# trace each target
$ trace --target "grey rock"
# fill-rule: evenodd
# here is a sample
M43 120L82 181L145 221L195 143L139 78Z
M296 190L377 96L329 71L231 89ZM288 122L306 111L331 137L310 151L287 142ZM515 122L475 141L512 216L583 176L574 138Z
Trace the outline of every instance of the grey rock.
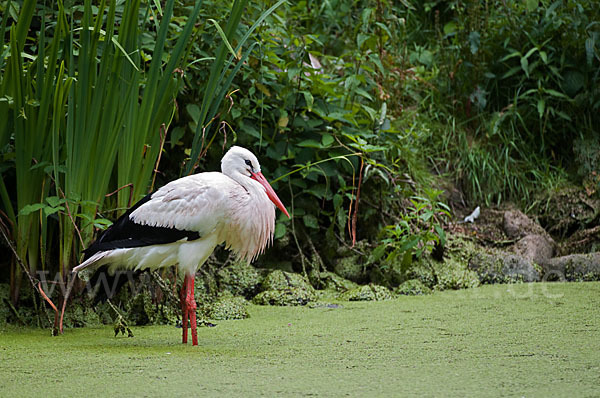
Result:
M600 252L586 254L575 254L553 258L541 263L544 275L543 280L546 281L564 280L571 281L600 281Z
M519 239L532 234L545 236L551 240L551 239L545 230L536 222L532 220L525 214L518 210L505 211L503 217L503 228L507 236L512 239Z
M545 235L531 234L522 238L512 246L512 251L517 255L537 264L548 260L553 257L554 249L554 242Z
M475 254L470 260L468 267L477 273L482 283L498 283L521 282L535 282L540 281L541 275L533 262L518 255L502 253L494 254L482 253Z

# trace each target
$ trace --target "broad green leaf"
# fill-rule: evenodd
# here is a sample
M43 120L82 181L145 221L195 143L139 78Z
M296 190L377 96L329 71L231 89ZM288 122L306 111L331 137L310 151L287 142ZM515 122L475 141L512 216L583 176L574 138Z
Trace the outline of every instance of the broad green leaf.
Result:
M445 35L451 35L457 32L457 25L455 21L451 21L447 23L444 26L443 30Z
M418 236L414 237L413 237L402 244L399 249L402 251L408 251L416 246L421 240L422 239Z
M544 89L545 92L555 97L559 98L568 99L568 97L564 94L553 89Z
M329 147L334 141L334 137L330 134L323 134L321 141L323 147Z
M199 121L200 115L200 109L197 104L189 103L186 105L186 109L188 113L196 125Z
M314 98L312 94L308 91L302 91L307 107L308 111L312 111L312 109L314 102Z
M355 90L356 94L357 94L369 100L369 101L373 101L373 100L372 96L363 89L359 87L358 86Z
M401 265L401 268L404 272L409 268L412 263L412 251L405 251L403 254Z
M371 37L369 34L359 33L357 35L357 45L358 49L361 49L365 41L366 41Z
M47 206L43 208L44 216L47 217L60 211L64 211L65 209L65 207L61 206L55 207L51 207Z
M369 257L369 263L374 263L378 261L385 253L386 249L386 245L381 245L377 246L371 253Z
M556 111L557 115L561 117L563 119L568 121L572 121L571 117L567 114L562 111Z
M569 71L564 74L563 86L564 90L569 97L574 97L580 89L582 89L585 83L585 77L581 72L577 71Z
M278 222L275 226L274 238L277 239L278 239L282 238L285 234L287 230L286 224Z
M57 196L48 196L50 197L46 197L46 202L52 207L56 207L66 202L66 199L60 198Z
M512 58L518 57L522 57L522 54L518 51L513 51L513 52L500 59L499 63L500 62L504 62Z
M25 206L19 211L18 216L25 216L40 210L41 209L46 207L48 206L42 203L36 203L34 204L30 204Z
M537 104L537 108L540 119L541 118L543 117L545 109L545 101L543 98L539 98Z
M278 123L278 127L283 129L284 128L288 125L289 121L289 117L286 115L282 115L279 119L277 125Z
M440 225L436 224L434 227L435 230L439 238L439 241L442 246L445 246L446 242L446 234L444 230Z
M271 93L266 85L263 84L258 82L256 84L255 82L255 87L261 92L268 97L271 97Z
M333 198L334 209L336 209L340 208L343 202L343 200L342 196L336 193Z
M318 148L322 148L323 145L317 141L313 139L309 139L299 142L297 145L301 147Z
M310 214L307 214L302 217L305 226L309 228L316 229L318 229L318 223L317 219L314 215Z
M391 129L391 120L387 118L386 118L380 126L380 130L382 131L386 131L390 129Z
M538 47L534 47L532 48L526 53L524 57L527 58L528 58L534 53L539 50L536 48Z
M529 63L527 58L526 57L522 57L520 61L522 70L524 71L527 77L529 77Z
M107 219L100 218L96 218L93 223L94 227L100 229L100 230L104 230L111 226L113 223L113 222Z

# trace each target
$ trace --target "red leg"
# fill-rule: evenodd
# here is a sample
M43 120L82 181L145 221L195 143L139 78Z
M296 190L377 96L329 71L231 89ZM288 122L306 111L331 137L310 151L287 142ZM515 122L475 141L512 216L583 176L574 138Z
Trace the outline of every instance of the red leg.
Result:
M197 305L195 300L194 291L194 287L195 275L190 275L185 277L190 279L188 281L189 285L187 291L188 296L187 299L187 304L190 324L191 324L192 343L193 347L198 345L197 330L196 311Z
M183 330L182 339L182 343L187 345L188 325L188 318L187 295L187 289L188 285L187 280L187 274L184 279L184 280L180 294L180 299L182 311L182 332Z

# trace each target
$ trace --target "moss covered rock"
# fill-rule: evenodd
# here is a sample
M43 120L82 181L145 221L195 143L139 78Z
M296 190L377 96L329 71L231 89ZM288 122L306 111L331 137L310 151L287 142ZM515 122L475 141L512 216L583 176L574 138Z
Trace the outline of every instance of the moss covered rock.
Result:
M246 262L242 261L236 261L229 266L218 270L216 276L217 283L220 291L227 291L236 296L252 297L257 292L261 279L257 270L252 266Z
M467 264L453 260L447 260L443 262L439 262L429 258L423 258L413 267L407 275L409 279L415 279L420 281L427 287L437 290L452 290L476 287L480 285L480 280L477 273L467 268Z
M574 281L600 281L600 252L585 254L575 254L553 258L542 264L544 276L543 279L549 281L561 280Z
M396 288L394 292L397 294L406 295L420 295L429 294L433 291L428 287L421 281L417 279L412 279L406 281Z
M477 273L482 283L501 283L524 282L535 282L540 280L541 275L538 269L533 262L517 255L503 253L491 254L481 252L476 254L469 262L469 268Z
M331 272L317 272L315 269L310 275L311 282L319 289L328 290L338 292L344 292L352 289L357 287L357 284L340 276L335 273Z
M343 278L358 283L364 283L368 281L369 277L368 271L365 266L365 262L368 256L361 253L368 253L372 249L367 241L363 240L356 243L355 247L352 249L345 246L339 246L337 252L338 259L334 264L334 272Z
M391 299L393 297L390 291L386 287L378 285L370 284L357 287L341 294L339 296L340 299L348 301L379 301Z
M294 287L280 290L267 290L260 293L253 298L252 302L259 305L267 305L290 306L304 305L316 299L316 295L314 291L307 290L301 288Z
M298 305L304 305L316 299L316 292L306 277L302 275L278 270L274 270L269 273L260 284L260 288L261 292L252 299L253 303L261 305L279 305L283 306Z
M350 280L354 282L359 283L366 281L368 277L368 275L362 263L361 263L358 255L352 255L354 256L344 257L337 260L334 266L334 270L336 274L345 279Z
M260 285L260 291L262 292L270 290L283 290L292 288L296 288L314 292L314 289L306 277L300 274L287 272L279 270L273 270L264 279Z
M203 311L202 310L204 317L213 320L226 320L245 319L249 317L249 314L247 308L248 302L242 297L233 297L229 296L220 298L215 302L204 306Z

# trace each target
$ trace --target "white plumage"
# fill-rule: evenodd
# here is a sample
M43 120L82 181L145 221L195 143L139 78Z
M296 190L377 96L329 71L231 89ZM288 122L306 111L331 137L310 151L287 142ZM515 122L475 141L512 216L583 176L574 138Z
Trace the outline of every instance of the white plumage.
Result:
M187 276L183 289L189 288L189 277L193 277L200 266L206 261L217 245L223 243L241 258L251 262L272 242L275 220L275 205L289 216L283 205L262 174L257 158L247 149L235 146L226 153L221 162L222 172L206 172L181 178L169 183L138 203L101 235L98 240L87 249L85 261L73 269L74 273L88 267L98 267L106 265L111 273L118 269L131 269L135 270L152 269L175 265ZM195 318L192 324L192 336L195 336ZM190 311L192 305L189 301L189 289L186 293ZM184 343L187 339L187 327L184 331ZM193 298L193 280L191 286Z

